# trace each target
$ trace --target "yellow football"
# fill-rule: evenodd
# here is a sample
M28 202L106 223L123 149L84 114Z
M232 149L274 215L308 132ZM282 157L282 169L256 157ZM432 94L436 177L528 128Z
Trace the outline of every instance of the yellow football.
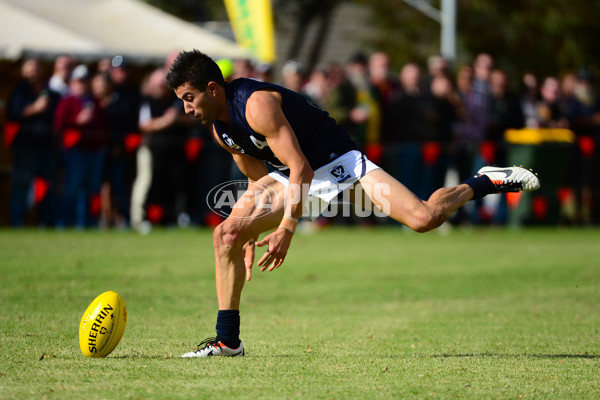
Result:
M125 304L123 300L119 294L113 291L108 291L101 294L92 301L85 311L81 320L79 330L79 344L81 350L85 357L100 358L105 357L113 351L120 341L124 332L127 320L127 312Z

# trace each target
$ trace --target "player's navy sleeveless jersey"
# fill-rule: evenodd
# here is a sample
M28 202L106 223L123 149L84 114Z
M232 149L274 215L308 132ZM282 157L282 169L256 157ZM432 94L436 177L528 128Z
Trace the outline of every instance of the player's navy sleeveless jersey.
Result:
M231 126L217 120L213 121L216 132L224 144L245 154L269 163L282 172L287 173L288 167L275 157L264 136L253 131L247 122L245 113L247 100L256 90L265 89L275 90L282 95L282 110L296 135L301 149L314 171L349 151L358 149L349 134L332 119L327 112L320 109L304 96L278 85L266 83L244 78L239 78L225 86Z

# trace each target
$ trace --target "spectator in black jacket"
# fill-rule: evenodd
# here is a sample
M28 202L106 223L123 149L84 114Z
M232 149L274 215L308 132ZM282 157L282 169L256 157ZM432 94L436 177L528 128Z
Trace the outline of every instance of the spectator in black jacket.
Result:
M34 189L33 201L35 205L39 204L41 221L42 225L51 226L55 224L56 180L57 158L58 151L56 137L53 132L52 123L55 109L60 99L60 95L49 89L43 78L40 62L35 59L28 59L23 63L22 70L23 79L15 88L10 95L7 105L7 115L9 123L16 135L12 143L12 168L11 183L12 187L10 203L10 223L14 226L24 226L28 202L28 196L30 189Z

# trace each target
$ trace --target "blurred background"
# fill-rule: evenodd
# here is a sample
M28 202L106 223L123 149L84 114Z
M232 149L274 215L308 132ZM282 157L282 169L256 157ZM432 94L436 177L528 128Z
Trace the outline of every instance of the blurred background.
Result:
M177 0L0 0L0 164L0 226L63 228L137 229L144 233L153 226L215 226L222 219L205 204L208 192L219 183L241 177L227 153L218 147L207 132L183 114L182 106L165 84L165 73L178 51L196 48L216 59L227 80L246 77L277 83L304 94L331 114L352 135L362 150L424 200L439 186L455 184L473 175L483 165L523 164L540 173L542 189L533 193L488 196L484 201L471 202L452 217L450 225L587 225L600 223L600 102L598 98L600 3L587 1L399 0L394 1L274 0ZM331 213L314 224L390 224L386 218L357 218Z

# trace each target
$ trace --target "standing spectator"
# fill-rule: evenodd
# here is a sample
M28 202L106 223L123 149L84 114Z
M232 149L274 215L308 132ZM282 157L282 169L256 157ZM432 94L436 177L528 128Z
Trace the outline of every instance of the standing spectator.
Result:
M420 197L424 196L421 186L421 176L415 171L422 171L422 161L420 151L420 142L426 128L424 97L422 93L421 83L422 75L420 67L414 63L407 63L402 68L399 75L400 89L393 95L392 110L394 118L391 125L394 129L393 134L388 140L384 157L384 162L388 169L389 173L397 179L402 181L407 188Z
M166 72L162 67L152 72L144 86L143 95L139 116L139 128L143 134L143 141L137 152L137 175L133 185L131 201L131 226L143 232L149 227L148 223L172 223L175 219L175 203L182 187L182 179L184 175L185 157L183 148L184 138L181 131L177 125L178 119L181 113L179 105L173 93L166 84Z
M423 143L422 152L426 171L430 171L431 179L429 179L430 185L427 189L427 195L431 194L436 188L444 186L447 172L450 164L450 148L461 109L461 105L459 96L455 89L451 80L446 74L438 74L432 80L429 89L432 97L434 113L430 121L432 128L432 135L429 142Z
M130 198L131 189L135 173L135 151L140 142L141 135L138 128L138 117L141 98L138 86L131 81L131 74L130 67L122 56L115 56L111 61L109 71L112 84L112 91L107 109L109 128L109 138L105 171L108 184L109 197L114 217L109 223L118 226L124 226L129 218Z
M108 138L108 125L106 111L93 96L90 87L90 75L86 65L79 65L73 70L70 82L70 95L62 99L57 108L54 123L55 130L62 135L64 169L64 190L61 203L59 225L64 226L74 226L81 227L97 225L101 209L100 193L106 149Z
M57 141L52 128L52 122L55 109L60 99L60 95L48 88L44 81L40 63L35 59L28 59L23 64L21 71L23 79L14 89L10 95L7 104L7 115L9 123L12 123L16 134L12 142L12 161L10 215L10 223L14 226L24 226L28 201L29 188L34 187L34 201L40 202L41 222L47 226L55 225L57 154Z
M479 53L473 63L473 78L466 93L462 93L463 97L464 116L457 132L457 147L454 153L454 160L461 181L473 176L485 163L485 158L488 154L486 141L489 128L491 109L491 95L489 83L490 74L493 66L493 59L488 53ZM481 201L472 202L460 212L471 215L473 221L478 222L479 218L473 207L478 209L481 205Z
M389 56L383 52L375 52L370 56L368 65L369 81L377 95L380 111L381 119L379 140L385 145L392 137L394 130L393 124L392 103L394 93L398 90L398 82L390 77L390 63Z
M491 108L491 96L489 80L493 64L493 59L489 54L481 53L476 58L473 65L473 79L471 83L470 91L466 98L465 104L466 120L463 128L463 132L466 142L472 146L470 154L473 164L469 172L469 176L483 165L477 154L479 144L485 139L489 126L489 120Z
M49 88L55 92L59 93L63 97L69 93L69 84L70 76L74 66L74 60L72 57L65 55L61 55L56 58L54 65L54 70L52 75L49 81Z
M91 82L91 90L96 106L106 114L108 127L110 127L110 120L108 116L108 110L113 99L113 86L108 69L103 72L98 72L93 78ZM100 194L100 204L101 208L100 217L100 227L106 227L117 218L115 209L111 200L111 186L107 174L107 163L105 158L104 164ZM107 133L108 141L110 141L110 129Z
M509 91L507 75L504 71L497 69L490 74L491 106L490 124L488 134L488 139L495 143L495 147L498 151L493 156L494 158L493 163L497 165L505 163L505 149L503 145L504 132L508 129L520 129L525 126L525 122L519 97L515 94Z
M348 79L354 87L356 92L356 106L350 112L349 118L353 125L353 129L349 132L362 151L364 151L369 159L376 163L380 162L383 149L382 150L380 139L380 127L381 121L380 110L376 93L373 87L369 84L368 67L368 60L363 54L359 53L351 57L348 63L347 68Z
M579 223L587 224L598 222L600 195L600 156L600 101L594 85L594 77L589 69L583 68L577 73L577 81L574 88L575 100L569 112L570 125L577 135L577 153L574 165L575 187L578 206Z
M394 171L395 166L393 161L395 158L394 150L390 145L397 140L394 136L395 131L392 107L394 93L397 91L399 86L396 80L391 77L389 56L383 52L375 52L369 57L368 64L368 70L369 84L376 99L377 103L379 117L378 130L376 136L371 137L371 141L382 146L371 145L368 153L377 155L381 161L381 165L392 175L398 171ZM376 156L373 160L378 160Z
M434 98L429 94L432 89L440 92L447 89L442 88L443 81L436 81L436 86L428 90L424 90L422 86L422 73L420 67L414 63L406 63L400 73L400 89L395 95L393 105L395 140L387 146L387 155L386 162L393 167L393 176L402 181L404 185L422 199L428 198L435 188L432 186L436 178L436 172L442 161L442 154L439 125L441 118ZM441 170L438 174L442 174Z

